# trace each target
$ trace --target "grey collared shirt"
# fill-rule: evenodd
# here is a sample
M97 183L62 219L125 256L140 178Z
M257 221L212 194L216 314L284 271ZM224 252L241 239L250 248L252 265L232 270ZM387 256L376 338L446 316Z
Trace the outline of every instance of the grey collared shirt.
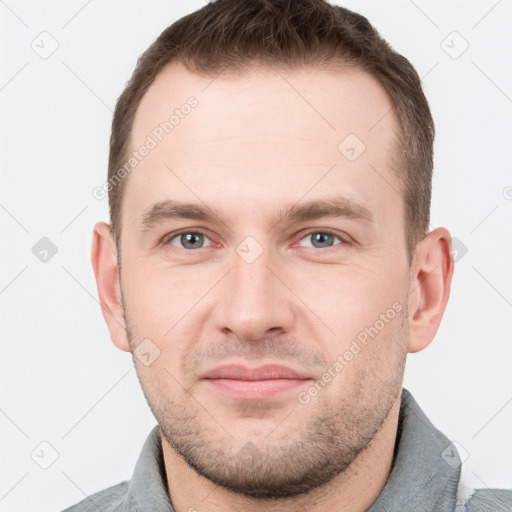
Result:
M456 448L446 436L434 427L408 390L403 388L397 434L392 469L383 490L367 512L410 512L455 512L512 511L512 490L492 489L478 489L464 505L458 499L458 491L460 482L461 460ZM144 444L131 479L93 494L62 512L174 512L169 500L166 473L158 424L151 431Z

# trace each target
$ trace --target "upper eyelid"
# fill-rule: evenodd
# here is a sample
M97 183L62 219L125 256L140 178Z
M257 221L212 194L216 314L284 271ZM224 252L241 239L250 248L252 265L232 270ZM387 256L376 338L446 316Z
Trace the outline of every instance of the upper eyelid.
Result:
M309 247L309 249L318 249L324 252L329 249L331 249L338 245L345 245L349 244L353 242L353 238L344 232L340 232L336 230L326 229L313 229L308 231L304 234L299 237L301 238L295 238L294 244L300 241L306 237L314 233L325 233L330 234L338 238L341 242L341 243L326 247L322 248Z
M301 234L303 230L294 236L294 244L300 241L306 237L314 233L325 233L330 234L340 239L342 243L346 244L353 239L349 235L343 232L340 232L334 229L326 228L312 228ZM201 228L187 228L174 233L169 234L163 237L161 244L164 245L168 245L172 240L181 235L187 233L193 233L200 234L208 238L213 243L215 243L213 239L209 236L207 232ZM299 233L301 237L298 237ZM189 251L191 250L183 249Z
M190 233L201 234L206 237L212 242L213 242L212 237L210 237L204 230L197 228L199 229L184 229L177 232L169 233L164 236L161 240L160 244L162 245L166 245L170 244L171 241L177 237L183 234Z

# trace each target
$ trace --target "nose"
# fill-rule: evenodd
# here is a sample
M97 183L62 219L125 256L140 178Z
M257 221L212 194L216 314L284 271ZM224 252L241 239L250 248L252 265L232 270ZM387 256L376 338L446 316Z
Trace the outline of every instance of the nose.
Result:
M217 300L214 310L214 321L216 328L226 334L233 334L240 339L245 341L258 340L275 336L291 330L295 321L294 295L287 285L286 273L282 271L282 266L264 250L252 263L235 251L233 259L233 268L226 277L217 291Z

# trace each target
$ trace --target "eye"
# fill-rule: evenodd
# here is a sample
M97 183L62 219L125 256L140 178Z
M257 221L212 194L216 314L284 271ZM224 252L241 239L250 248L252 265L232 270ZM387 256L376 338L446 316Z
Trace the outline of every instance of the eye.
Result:
M347 244L348 240L344 239L341 235L335 232L328 230L316 231L312 231L307 234L299 240L310 240L312 245L305 247L311 247L319 249L333 247L333 245L338 245ZM338 239L342 244L337 244L333 243L334 239Z
M171 245L187 251L191 251L214 245L209 237L204 233L200 231L183 231L169 236L163 239L162 244L164 246ZM345 238L340 234L336 232L328 230L316 230L308 233L298 241L309 240L311 244L304 246L317 249L328 248L338 245L344 245L349 243L349 240ZM334 242L337 239L339 243Z
M211 241L204 233L196 231L186 231L174 235L171 237L163 240L163 245L170 245L178 247L187 250L201 249L202 248L211 245L211 244L204 246L205 240Z

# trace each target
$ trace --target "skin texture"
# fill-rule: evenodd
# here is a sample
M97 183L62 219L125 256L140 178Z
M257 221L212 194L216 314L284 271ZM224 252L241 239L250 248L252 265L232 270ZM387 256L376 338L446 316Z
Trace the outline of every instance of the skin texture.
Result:
M448 299L453 269L450 232L443 228L434 229L417 245L411 268L407 261L404 225L404 206L399 181L392 167L392 151L397 124L387 94L373 77L355 68L283 71L254 66L242 75L226 72L214 79L189 72L178 62L164 68L141 101L133 126L132 149L138 148L159 124L192 96L199 102L129 174L122 207L121 266L107 223L97 223L93 234L92 259L102 310L115 346L132 354L143 341L157 357L148 365L133 357L143 392L160 426L171 502L175 510L228 511L366 510L376 499L386 482L392 464L406 354L424 349L434 338ZM271 397L255 399L233 398L200 377L218 365L241 364L249 368L273 363L291 367L310 379ZM280 215L288 205L342 197L363 206L371 213L372 221L345 217L286 222ZM217 214L214 220L164 219L145 229L141 221L153 204L172 198L214 208ZM352 162L337 148L348 134L356 134L366 149ZM353 342L372 325L377 332L356 352ZM331 380L316 393L309 390L330 369ZM175 234L178 230L201 234L188 240ZM244 254L259 255L249 263ZM335 235L314 235L331 229Z

